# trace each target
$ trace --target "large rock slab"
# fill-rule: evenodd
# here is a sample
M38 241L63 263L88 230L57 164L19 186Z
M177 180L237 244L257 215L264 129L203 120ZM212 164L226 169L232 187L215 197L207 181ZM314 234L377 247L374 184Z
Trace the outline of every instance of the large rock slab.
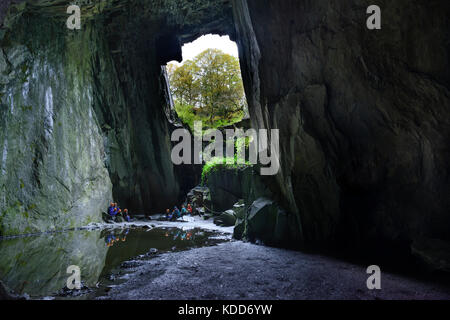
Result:
M217 225L227 227L235 226L236 222L236 213L232 210L227 210L214 219L214 223Z

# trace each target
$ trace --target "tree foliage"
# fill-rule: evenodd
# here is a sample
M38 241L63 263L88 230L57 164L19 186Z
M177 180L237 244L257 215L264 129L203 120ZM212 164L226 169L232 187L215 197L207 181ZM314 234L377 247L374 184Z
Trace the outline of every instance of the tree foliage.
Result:
M194 120L202 120L206 126L217 128L218 127L240 121L244 114L245 98L239 63L238 59L219 50L215 49L207 49L192 60L188 60L180 66L169 64L168 69L169 78L177 112L180 118L187 124L192 125Z

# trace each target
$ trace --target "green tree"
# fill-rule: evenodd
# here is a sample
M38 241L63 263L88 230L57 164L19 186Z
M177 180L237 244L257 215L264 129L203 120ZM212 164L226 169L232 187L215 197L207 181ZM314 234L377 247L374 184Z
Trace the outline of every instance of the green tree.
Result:
M189 105L194 106L198 97L199 93L199 82L195 80L195 75L197 72L197 68L193 61L187 61L180 67L176 67L176 65L172 64L168 67L169 80L171 85L172 93L174 97L180 104L185 105Z
M177 112L183 121L183 117L179 113L186 115L189 113L194 114L186 121L190 125L195 120L202 120L211 127L217 127L242 120L245 101L244 91L238 59L219 50L215 49L207 49L192 60L188 60L180 66L170 65L168 68L169 77L173 96L175 101Z

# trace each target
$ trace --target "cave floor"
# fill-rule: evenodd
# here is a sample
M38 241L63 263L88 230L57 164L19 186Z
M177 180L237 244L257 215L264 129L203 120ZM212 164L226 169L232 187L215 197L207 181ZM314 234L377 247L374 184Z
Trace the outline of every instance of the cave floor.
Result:
M154 299L183 300L204 299L208 300L221 299L255 300L278 299L354 299L450 299L450 288L438 284L428 283L389 273L381 273L381 290L368 290L366 284L367 279L366 268L324 256L255 245L238 241L231 241L212 247L205 247L179 252L162 254L133 270L133 275L124 283L114 287L104 296L98 299Z
M400 299L450 299L450 287L447 282L419 274L407 276L399 269L398 273L388 272L389 266L381 265L381 290L368 290L366 283L369 276L366 272L368 266L322 255L256 245L232 239L233 228L217 227L211 219L206 221L199 217L184 217L183 221L174 222L160 221L155 217L150 221L139 221L117 224L94 224L80 230L0 240L0 250L4 259L0 265L6 283L19 294L29 293L32 299L63 299L182 300L213 299L242 300L345 299L349 300ZM66 283L66 273L61 271L61 266L66 267L67 259L83 269L83 282L86 286L80 291L60 290ZM84 252L81 260L74 260L73 252ZM18 256L18 247L26 249ZM36 270L35 265L46 266Z

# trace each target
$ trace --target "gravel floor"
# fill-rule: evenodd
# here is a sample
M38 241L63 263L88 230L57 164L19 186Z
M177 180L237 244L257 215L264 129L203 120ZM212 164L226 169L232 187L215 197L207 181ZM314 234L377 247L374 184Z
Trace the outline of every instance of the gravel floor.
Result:
M381 290L368 290L366 284L367 279L366 268L324 256L254 245L237 241L232 241L213 247L200 248L182 252L161 254L143 265L134 269L132 274L125 283L112 288L102 299L167 299L172 300L185 299L190 300L199 299L322 299L450 299L450 288L383 272L382 265Z

